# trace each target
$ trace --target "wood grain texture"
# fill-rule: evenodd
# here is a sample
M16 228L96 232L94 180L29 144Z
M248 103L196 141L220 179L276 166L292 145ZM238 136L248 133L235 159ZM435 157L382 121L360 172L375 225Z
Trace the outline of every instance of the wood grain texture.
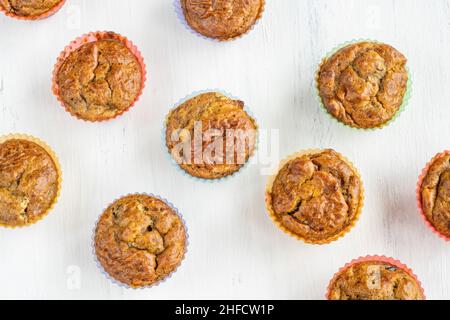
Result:
M328 282L336 270L352 259L366 254L382 254L395 257L411 267L422 280L427 296L432 299L450 299L450 255L447 244L428 230L419 215L415 201L415 186L420 170L435 153L450 148L450 0L268 0L265 14L260 24L247 36L237 41L221 44L203 40L186 31L177 19L170 0L71 0L58 14L44 21L27 23L0 16L0 133L21 132L35 135L49 143L59 156L64 174L63 190L57 207L45 220L30 228L19 230L0 230L0 298L75 298L162 299L239 298L322 299ZM182 174L169 162L160 136L164 117L177 101L193 91L219 87L244 100L252 110L262 129L279 129L279 156L283 157L298 150L313 147L331 147L346 155L360 169L366 188L366 205L359 224L344 238L328 246L313 246L300 243L277 230L267 216L264 206L265 176L260 173L260 165L252 165L227 182L212 184L195 182ZM105 207L119 196L135 192L151 192L170 199L184 215L189 228L190 244L187 259L173 278L158 287L142 291L126 290L111 284L98 270L91 254L91 235L97 218ZM355 38L370 38L390 43L408 56L413 82L413 94L407 109L396 122L382 130L371 132L348 129L331 120L318 105L314 91L314 75L320 59L336 45ZM141 49L148 66L149 80L141 100L133 110L115 121L99 124L84 123L70 116L59 106L50 89L52 67L64 46L81 34L99 30L112 30L128 37Z

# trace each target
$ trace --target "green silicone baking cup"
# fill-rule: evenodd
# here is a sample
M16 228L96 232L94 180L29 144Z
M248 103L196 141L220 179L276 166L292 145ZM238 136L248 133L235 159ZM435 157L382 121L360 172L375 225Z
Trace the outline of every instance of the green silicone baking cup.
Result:
M333 116L328 110L324 104L321 97L319 88L318 83L319 74L322 64L340 50L350 45L362 42L370 42L374 43L383 44L384 43L376 40L368 39L356 39L349 41L345 42L336 47L327 54L325 58L322 59L316 72L315 84L316 96L319 103L325 111L329 117L343 126L358 130L369 131L373 131L384 128L394 122L400 115L405 109L409 102L411 96L412 88L412 79L410 71L407 65L406 69L408 76L407 87L403 99L403 101L399 109L391 119L384 123L376 127L370 128L362 128L354 126L349 125L342 122Z

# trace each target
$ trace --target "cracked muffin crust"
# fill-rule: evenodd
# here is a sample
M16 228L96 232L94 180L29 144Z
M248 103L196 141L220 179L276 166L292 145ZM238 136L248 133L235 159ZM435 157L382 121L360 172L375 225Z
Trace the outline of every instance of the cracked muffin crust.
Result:
M180 167L192 176L205 179L219 179L233 174L243 167L255 150L257 135L257 126L255 121L244 109L244 102L231 99L218 92L211 92L198 95L186 101L169 113L166 124L166 144L170 152ZM189 148L179 148L187 145Z
M317 80L319 94L325 107L332 116L347 125L358 128L377 128L389 122L399 110L403 102L407 90L408 74L406 67L407 60L404 55L389 45L372 42L360 42L342 48L329 58L325 59L320 67Z
M96 229L94 243L96 255L104 270L113 278L122 283L134 288L152 285L170 275L181 263L185 254L187 242L186 230L182 220L175 210L161 200L152 196L144 195L129 195L118 200L109 206L99 219Z
M353 264L343 271L341 271L331 284L328 299L331 300L424 300L425 298L420 285L416 279L412 277L409 273L392 264L381 261L367 261Z
M8 227L21 227L33 224L44 217L48 212L56 201L58 195L60 174L57 165L51 155L42 147L34 142L23 139L12 138L0 143L0 225Z
M90 121L99 121L111 119L123 113L131 107L141 92L143 84L143 70L137 58L124 43L117 41L114 33L107 33L105 39L95 41L84 44L76 50L70 53L58 69L55 80L59 88L59 96L70 113L82 119Z
M267 206L272 218L282 230L306 242L319 244L332 242L345 233L356 223L363 205L363 186L359 175L352 165L334 150L329 150L307 152L296 155L286 161L277 174L269 184L266 196Z
M37 17L42 15L50 11L57 6L61 4L65 0L0 0L0 6L7 12L13 15L23 17Z
M421 199L423 212L429 222L433 225L435 229L446 237L450 239L450 151L441 154L436 157L429 166L421 185Z
M261 16L264 9L264 0L180 0L184 16L187 23L192 29L206 37L223 41L229 40L240 36L248 32Z

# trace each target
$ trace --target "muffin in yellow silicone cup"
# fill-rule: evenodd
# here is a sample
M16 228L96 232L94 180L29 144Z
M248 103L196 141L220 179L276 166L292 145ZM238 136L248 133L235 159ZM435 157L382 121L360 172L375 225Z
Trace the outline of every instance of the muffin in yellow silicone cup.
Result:
M347 264L336 273L328 286L327 293L325 297L328 300L425 300L426 296L420 282L415 274L406 265L395 259L383 256L366 256L354 260Z
M277 174L269 178L266 190L266 206L272 220L281 230L299 240L312 244L327 244L334 241L343 236L355 225L362 211L364 199L364 190L361 177L357 170L345 157L331 149L311 149L294 154L283 161Z
M24 227L34 224L45 217L52 209L57 201L60 193L62 177L60 166L57 157L48 145L36 138L27 135L17 134L12 134L6 136L0 137L0 226L8 228Z
M0 12L4 12L5 15L12 18L20 20L39 20L47 18L51 16L61 9L64 4L65 4L66 0L0 0Z

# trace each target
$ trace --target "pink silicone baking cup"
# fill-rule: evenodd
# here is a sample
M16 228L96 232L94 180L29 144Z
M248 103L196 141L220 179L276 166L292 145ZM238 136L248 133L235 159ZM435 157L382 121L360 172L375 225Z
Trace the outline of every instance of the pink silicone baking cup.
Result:
M355 259L348 263L343 267L339 269L338 273L335 273L327 288L327 292L325 296L325 300L330 300L330 296L332 287L339 276L341 274L354 265L359 263L366 262L381 262L389 264L398 268L404 271L415 280L418 284L421 290L422 295L424 300L426 300L426 296L423 288L421 283L418 278L411 269L401 262L395 259L390 257L374 255L373 256L369 256L361 257Z
M445 150L445 151L436 155L431 161L427 163L426 167L423 169L421 174L419 177L417 185L416 192L417 205L420 212L421 216L425 223L429 228L429 229L443 239L448 242L450 241L450 238L438 231L428 219L423 209L422 202L421 191L421 187L431 165L439 158L450 154L450 150Z
M120 116L131 109L138 101L142 94L145 87L145 83L147 79L146 65L141 53L133 43L125 37L110 31L98 31L96 32L91 32L80 37L70 43L62 52L58 58L54 68L52 82L52 91L58 100L67 112L78 119L90 122L100 122L112 120ZM68 56L82 46L85 44L102 40L115 40L123 43L135 56L141 67L142 80L141 83L141 88L133 103L130 104L130 106L114 116L109 118L94 120L85 119L71 111L64 103L60 95L60 89L57 83L57 75L60 68Z
M40 15L36 16L23 16L17 15L8 11L0 5L0 12L3 12L6 16L19 20L25 20L32 21L45 19L53 15L62 8L66 1L67 0L62 0L61 2L54 7L48 11Z

